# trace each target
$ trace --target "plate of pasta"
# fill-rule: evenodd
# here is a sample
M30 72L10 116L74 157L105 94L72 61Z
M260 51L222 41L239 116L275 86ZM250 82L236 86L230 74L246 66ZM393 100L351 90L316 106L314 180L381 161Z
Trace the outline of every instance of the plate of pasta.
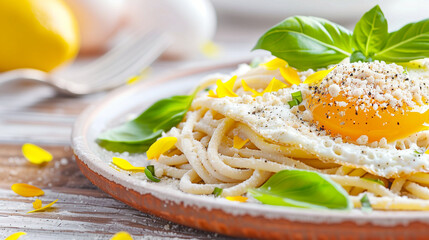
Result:
M100 102L88 108L78 119L73 130L72 144L80 170L96 185L115 198L136 208L188 226L235 236L271 239L322 237L377 237L381 239L396 239L425 236L429 231L429 151L429 73L428 48L419 49L429 44L427 20L407 25L395 32L387 33L387 23L379 7L375 6L362 17L352 33L338 25L323 19L297 16L289 18L270 29L258 41L255 48L272 52L267 57L240 64L232 63L184 71L152 81L139 83L113 92ZM366 31L368 19L372 19L379 31Z

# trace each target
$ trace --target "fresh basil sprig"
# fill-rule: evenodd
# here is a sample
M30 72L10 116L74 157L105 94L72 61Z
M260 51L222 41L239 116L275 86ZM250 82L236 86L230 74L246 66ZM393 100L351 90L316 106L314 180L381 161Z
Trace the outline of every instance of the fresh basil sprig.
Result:
M357 49L367 58L371 57L375 53L379 52L383 48L386 41L388 37L388 25L383 13L378 5L376 6L362 16L362 17L355 26L353 33L353 38L356 50Z
M313 17L294 16L286 19L269 30L259 39L254 49L262 49L270 51L273 55L287 61L291 66L301 70L322 68L339 62L345 58L350 57L351 62L361 61L368 62L375 60L381 60L389 62L405 62L429 57L429 18L418 22L408 24L396 31L389 34L387 21L380 7L377 5L363 15L354 28L353 34L349 31L341 26L324 19Z
M314 17L296 16L287 19L272 28L259 39L254 49L264 49L270 51L275 56L285 60L293 67L303 70L310 68L316 69L328 66L328 65L337 63L347 57L353 52L352 47L352 37L350 31L341 26L324 19Z
M378 52L374 54L374 59L384 60L391 62L406 62L410 61L429 57L429 18L418 22L408 24L396 31L390 33L386 43L383 48Z
M339 185L326 177L315 172L300 170L282 170L275 174L262 186L258 188L248 190L249 194L264 204L286 206L302 208L329 209L351 209L352 204L345 190Z
M139 116L133 120L125 123L119 126L101 133L96 142L102 147L110 151L119 152L128 152L133 153L140 152L144 152L161 136L162 132L165 132L180 123L188 110L197 91L197 90L191 95L175 96L163 99L156 102Z

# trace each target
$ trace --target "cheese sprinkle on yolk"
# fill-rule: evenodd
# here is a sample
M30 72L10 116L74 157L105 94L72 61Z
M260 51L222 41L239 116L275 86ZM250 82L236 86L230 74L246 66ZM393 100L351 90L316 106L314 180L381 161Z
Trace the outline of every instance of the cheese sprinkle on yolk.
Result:
M419 86L417 82L413 82L400 68L389 65L379 66L375 64L370 67L359 63L347 67L343 66L334 70L318 85L310 86L311 93L307 97L307 106L313 114L313 122L317 124L319 130L324 130L333 137L340 136L347 141L356 142L364 144L380 140L384 138L389 142L406 137L425 128L425 124L429 118L427 101L424 97L427 90L426 86Z

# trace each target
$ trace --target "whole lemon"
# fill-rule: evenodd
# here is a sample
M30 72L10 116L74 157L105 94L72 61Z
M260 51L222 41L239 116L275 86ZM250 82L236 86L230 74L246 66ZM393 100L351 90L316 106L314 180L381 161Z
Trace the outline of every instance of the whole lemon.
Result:
M78 26L72 13L67 6L62 0L0 0L0 71L5 71L20 68L33 68L48 72L62 64L73 59L77 54L79 47L79 41Z

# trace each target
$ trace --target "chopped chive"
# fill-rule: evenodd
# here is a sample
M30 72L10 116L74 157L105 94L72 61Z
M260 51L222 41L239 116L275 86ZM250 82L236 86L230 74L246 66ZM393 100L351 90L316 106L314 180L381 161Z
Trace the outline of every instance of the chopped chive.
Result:
M361 205L361 209L363 212L367 212L367 213L372 211L372 208L368 197L367 194L363 194L365 195L360 199Z
M207 92L211 89L209 87L208 87L203 90Z
M249 65L251 68L255 68L259 66L262 62L262 59L258 58L254 58Z
M292 99L292 100L288 102L288 103L291 109L294 105L295 106L299 105L302 101L303 100L301 91L296 91L298 92L291 93Z
M222 188L215 187L212 194L214 194L215 197L218 197L222 194L223 190Z
M299 103L297 99L293 99L293 100L288 102L288 103L291 109L294 105L295 106L299 105Z
M420 152L416 150L414 150L414 152L415 154L420 155L424 153L425 152Z
M154 171L154 167L153 165L149 165L145 168L144 172L147 178L152 181L155 182L160 182L160 179L155 176Z
M362 178L362 179L373 182L377 183L383 186L385 186L384 182L379 179L364 178Z
M301 91L296 91L298 92L295 92L291 94L293 99L297 99L300 104L302 101L303 100Z
M408 74L408 68L406 66L403 72L404 74Z

